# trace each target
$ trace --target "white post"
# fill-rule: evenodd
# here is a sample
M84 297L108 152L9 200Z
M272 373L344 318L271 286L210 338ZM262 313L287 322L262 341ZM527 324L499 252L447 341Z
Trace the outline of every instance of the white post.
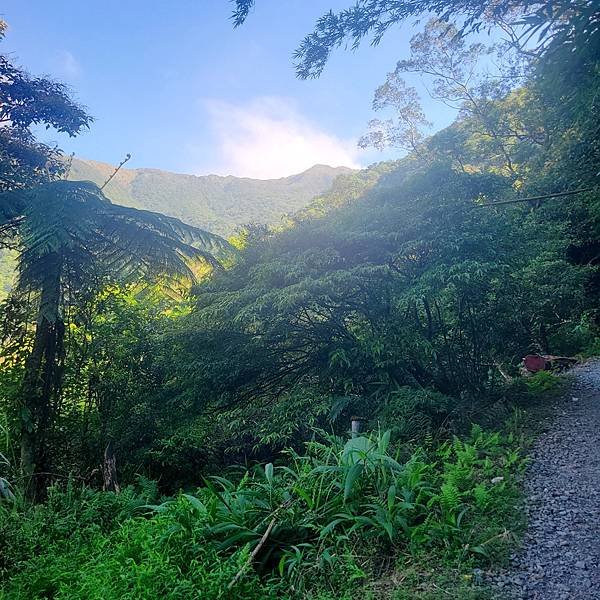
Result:
M366 420L362 417L358 416L351 416L351 434L353 438L357 437L363 430L363 426Z

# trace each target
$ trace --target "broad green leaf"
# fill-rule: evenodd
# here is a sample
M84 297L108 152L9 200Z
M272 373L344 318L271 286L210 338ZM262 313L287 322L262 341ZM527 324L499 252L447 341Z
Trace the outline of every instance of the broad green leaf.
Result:
M358 480L363 471L364 467L363 463L357 462L351 466L346 475L344 486L344 501L347 501L352 493L355 482Z
M265 475L267 480L270 485L273 485L273 463L269 463L265 465Z

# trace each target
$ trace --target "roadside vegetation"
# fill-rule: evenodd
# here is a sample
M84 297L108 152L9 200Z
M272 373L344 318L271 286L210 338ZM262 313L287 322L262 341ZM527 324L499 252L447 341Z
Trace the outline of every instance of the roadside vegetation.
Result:
M6 598L185 598L202 590L202 597L289 598L349 598L361 588L368 597L379 598L393 591L390 597L435 597L435 586L445 577L448 593L472 590L473 568L504 558L516 534L506 527L513 522L518 494L518 478L524 463L517 434L486 433L475 425L470 436L420 448L401 458L402 449L391 443L389 432L345 439L317 432L302 454L290 451L284 465L267 465L207 479L202 487L157 504L157 484L142 478L119 494L93 491L73 481L51 489L45 505L31 506L18 501L2 508L1 529L4 544L14 551L3 555L1 566L4 577L11 576L5 590Z

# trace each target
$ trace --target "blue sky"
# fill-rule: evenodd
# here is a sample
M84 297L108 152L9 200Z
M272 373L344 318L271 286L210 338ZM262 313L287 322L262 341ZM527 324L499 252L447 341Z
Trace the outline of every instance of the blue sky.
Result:
M316 19L328 8L337 9L348 6L352 0L260 0L244 27L233 30L230 19L231 7L229 0L105 0L92 2L79 0L4 0L1 14L10 26L1 51L10 54L33 74L45 74L68 83L96 120L90 131L73 140L44 132L43 136L78 156L116 163L129 151L133 156L128 166L157 168L200 175L210 173L267 178L295 174L316 163L357 166L400 155L400 151L359 151L355 145L370 118L373 93L400 57L406 56L412 30L408 27L392 29L376 49L364 44L357 52L336 52L319 80L305 81L296 80L290 55L303 36L311 31ZM423 99L427 114L436 130L448 124L454 117L445 106Z

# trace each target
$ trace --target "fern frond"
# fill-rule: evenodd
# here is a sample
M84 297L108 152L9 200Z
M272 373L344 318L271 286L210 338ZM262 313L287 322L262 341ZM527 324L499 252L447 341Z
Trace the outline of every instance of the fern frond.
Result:
M460 504L460 494L458 489L453 485L449 483L444 483L441 487L439 498L440 505L445 512L450 513L456 510Z
M200 264L212 268L219 267L219 258L226 256L234 251L227 241L219 236L184 223L178 219L153 212L113 204L94 183L82 181L68 181L60 180L30 189L0 193L0 225L18 222L23 248L19 261L19 287L24 290L41 289L48 273L49 263L60 257L62 270L69 272L71 281L76 283L88 280L92 274L108 273L116 279L127 282L142 280L153 281L158 280L174 290L182 281L195 282Z

